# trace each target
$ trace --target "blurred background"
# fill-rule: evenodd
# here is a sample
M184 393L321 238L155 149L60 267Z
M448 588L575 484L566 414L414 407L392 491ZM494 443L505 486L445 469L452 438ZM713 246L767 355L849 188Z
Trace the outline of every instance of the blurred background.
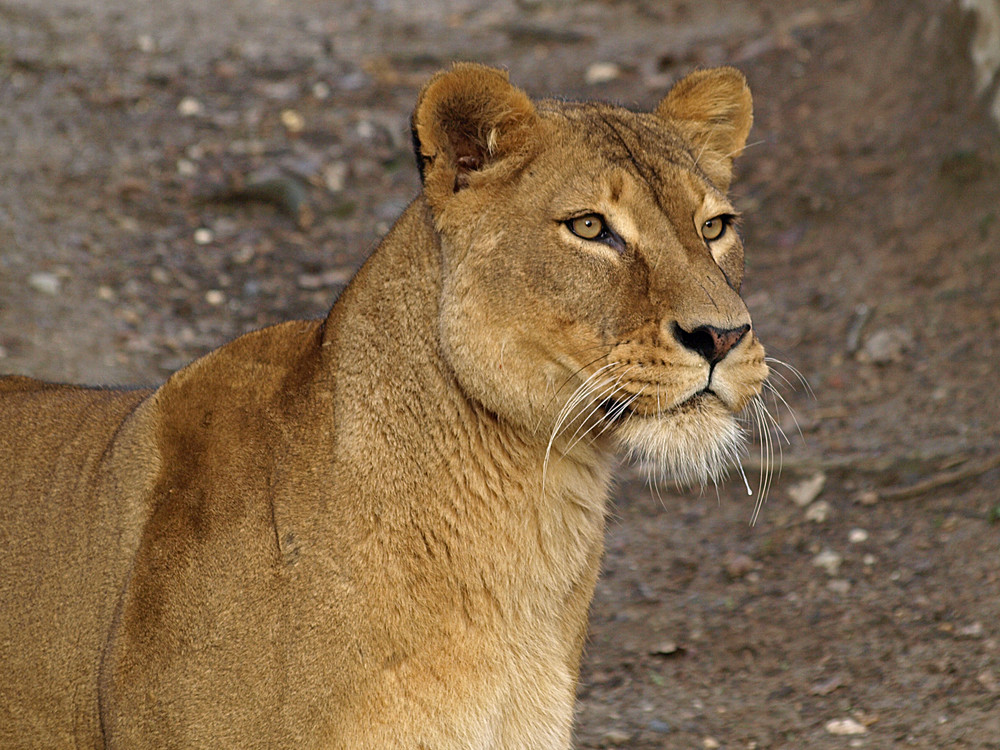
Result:
M153 385L184 364L242 332L288 318L321 316L418 188L407 122L418 88L433 72L459 58L499 65L533 96L606 99L651 109L677 78L698 67L732 63L746 72L754 93L756 121L732 191L743 213L748 264L744 293L768 353L795 368L775 367L772 413L783 434L778 474L757 524L741 480L699 491L649 485L637 469L623 466L579 693L578 745L583 748L1000 748L1000 155L1000 0L662 0L423 0L294 0L0 0L0 371L65 381ZM758 441L744 462L756 493L763 463Z

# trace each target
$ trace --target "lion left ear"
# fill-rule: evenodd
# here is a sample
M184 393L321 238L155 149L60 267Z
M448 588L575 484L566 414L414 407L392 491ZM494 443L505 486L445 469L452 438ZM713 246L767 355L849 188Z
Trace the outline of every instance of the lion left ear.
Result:
M752 97L744 75L733 67L719 67L695 72L678 81L657 107L656 114L672 123L693 144L693 153L702 169L713 183L723 191L728 189L732 174L732 165L735 158L741 154L752 124Z
M441 199L468 186L473 173L485 170L526 149L537 118L535 108L527 94L510 84L506 72L478 64L460 63L435 76L426 84L418 98L411 125L415 151L425 192L431 200Z

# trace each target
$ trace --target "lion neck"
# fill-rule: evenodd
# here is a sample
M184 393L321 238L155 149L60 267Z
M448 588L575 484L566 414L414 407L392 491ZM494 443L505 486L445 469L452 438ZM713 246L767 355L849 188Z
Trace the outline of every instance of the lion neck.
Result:
M440 244L427 206L419 199L412 204L342 296L327 318L323 353L328 360L324 370L337 380L333 395L335 486L363 503L351 526L372 552L372 561L389 577L398 576L401 586L415 575L447 589L465 590L463 608L469 610L469 587L485 589L481 603L512 615L534 613L565 620L567 605L583 617L590 600L602 550L605 506L613 461L610 451L592 447L575 457L550 461L543 486L542 477L548 436L511 425L464 395L441 352L438 314L442 283Z

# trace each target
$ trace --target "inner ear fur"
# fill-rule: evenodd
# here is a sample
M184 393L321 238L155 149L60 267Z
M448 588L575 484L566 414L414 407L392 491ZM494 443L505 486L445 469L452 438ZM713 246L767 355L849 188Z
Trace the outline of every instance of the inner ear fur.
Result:
M453 193L467 186L471 174L495 165L501 161L526 149L537 117L534 106L527 94L509 83L506 72L478 64L458 63L448 70L437 74L426 84L419 96L411 123L415 151L422 181L428 193L444 192Z
M721 67L696 71L677 82L656 109L656 114L672 123L693 144L693 154L708 178L723 191L727 190L731 179L733 160L741 154L752 124L752 97L744 75L733 67Z

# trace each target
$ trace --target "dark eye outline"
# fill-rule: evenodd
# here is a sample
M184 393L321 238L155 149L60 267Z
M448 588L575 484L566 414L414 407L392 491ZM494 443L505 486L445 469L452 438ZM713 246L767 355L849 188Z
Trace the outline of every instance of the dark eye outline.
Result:
M699 230L703 240L709 244L719 241L725 236L727 232L737 220L736 214L725 213L711 217L703 222ZM706 225L715 221L720 221L722 226L717 236L711 238L707 237L704 230Z
M610 228L606 219L598 213L587 213L574 216L563 221L564 226L575 236L587 242L598 242L608 246L620 254L624 254L626 248L624 240ZM574 223L582 219L593 219L599 222L601 229L594 237L587 237L580 234L574 229Z

